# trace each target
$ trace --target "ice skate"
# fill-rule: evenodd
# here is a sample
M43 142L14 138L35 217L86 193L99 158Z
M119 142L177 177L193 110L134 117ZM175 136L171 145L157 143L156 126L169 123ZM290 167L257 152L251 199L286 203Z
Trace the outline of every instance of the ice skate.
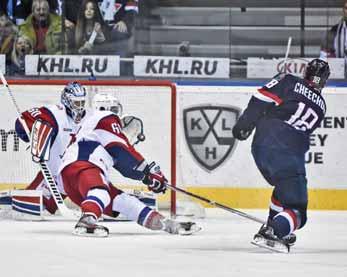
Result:
M292 247L295 244L296 240L296 235L293 233L290 234L282 238L282 240L286 242L288 245Z
M283 253L289 253L290 249L290 245L286 240L280 239L274 234L274 232L273 228L269 226L263 225L260 229L257 234L255 234L253 239L251 243L259 247L267 249L274 252Z
M197 232L201 230L202 228L195 223L193 222L179 222L169 219L167 219L163 221L163 226L164 224L163 230L171 234L186 235L190 235Z
M95 217L91 215L86 214L82 214L81 218L79 220L76 225L74 229L73 234L78 236L99 237L107 237L109 233L109 229L105 227L97 224L97 221Z

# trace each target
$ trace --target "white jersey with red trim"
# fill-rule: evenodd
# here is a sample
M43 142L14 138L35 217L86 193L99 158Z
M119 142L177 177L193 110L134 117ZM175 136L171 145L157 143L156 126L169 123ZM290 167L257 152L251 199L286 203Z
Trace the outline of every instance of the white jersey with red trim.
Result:
M64 193L63 186L57 177L58 175L58 171L61 165L62 161L61 159L68 145L75 140L76 133L79 131L80 127L84 120L81 121L81 123L77 124L67 115L65 107L62 105L48 105L48 106L37 108L33 108L23 113L22 117L31 132L31 130L34 122L39 119L50 124L53 128L54 132L53 141L50 148L50 159L46 162L53 176L57 182L58 187L62 193ZM17 133L21 136L21 133L25 133L24 129L21 131L22 126L16 126Z
M106 178L108 178L108 172L112 167L118 170L123 176L140 180L144 177L143 170L145 165L143 156L136 151L127 138L122 132L121 123L119 117L110 112L104 111L95 111L85 118L85 122L77 136L77 141L67 148L66 152L63 158L63 162L60 168L60 172L68 165L76 161L89 161L101 169L104 173Z

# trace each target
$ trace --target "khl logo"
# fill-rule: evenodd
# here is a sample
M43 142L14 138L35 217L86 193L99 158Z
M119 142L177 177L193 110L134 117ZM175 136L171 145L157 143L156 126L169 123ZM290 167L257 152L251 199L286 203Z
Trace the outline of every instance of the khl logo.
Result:
M184 128L186 140L189 148L196 161L206 170L211 171L215 169L223 163L230 155L236 145L236 142L232 134L232 129L236 122L240 114L240 109L230 106L208 105L201 106L196 106L185 109L183 111Z

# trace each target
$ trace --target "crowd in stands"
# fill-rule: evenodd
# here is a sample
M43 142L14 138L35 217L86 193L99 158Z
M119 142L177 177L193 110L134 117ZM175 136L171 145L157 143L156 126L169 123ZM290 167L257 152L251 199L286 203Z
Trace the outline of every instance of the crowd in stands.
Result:
M138 12L138 5L137 0L57 0L0 0L0 54L6 55L6 70L9 75L20 75L25 73L25 54L96 54L128 56L130 52L127 45L132 36L135 22Z
M23 75L25 71L25 54L46 54L53 55L57 54L80 55L118 55L122 57L130 57L134 54L132 40L134 36L135 22L139 25L143 24L142 19L153 20L157 26L159 20L147 12L157 5L159 0L33 0L0 0L0 55L6 55L6 72L10 75ZM343 6L343 15L340 22L332 27L324 38L321 47L320 58L325 59L329 57L347 58L347 0L345 0ZM182 42L179 48L179 56L190 56L189 47L189 42ZM146 17L137 17L142 14Z

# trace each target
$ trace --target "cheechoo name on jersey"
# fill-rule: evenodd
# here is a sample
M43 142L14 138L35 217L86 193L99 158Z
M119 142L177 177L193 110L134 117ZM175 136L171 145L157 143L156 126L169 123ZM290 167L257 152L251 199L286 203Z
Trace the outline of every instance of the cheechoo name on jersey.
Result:
M279 119L292 126L296 129L304 132L308 134L312 133L319 125L320 122L324 117L326 110L326 104L319 91L318 91L306 80L301 79L292 75L289 74L276 77L260 89L258 91L254 96L262 101L275 103L275 106L267 111L266 117Z

